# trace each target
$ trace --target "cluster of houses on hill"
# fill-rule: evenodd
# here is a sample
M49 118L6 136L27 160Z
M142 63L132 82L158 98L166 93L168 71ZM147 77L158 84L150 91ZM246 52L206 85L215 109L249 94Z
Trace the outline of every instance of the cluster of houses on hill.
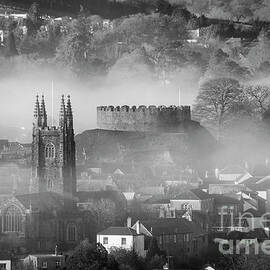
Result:
M133 224L130 217L124 227L110 227L97 234L97 241L105 246L108 251L117 248L135 249L140 255L145 256L150 238L155 237L160 248L172 256L183 255L183 259L204 255L209 245L213 245L215 238L229 239L233 232L241 233L241 239L245 239L251 243L264 240L269 238L269 218L266 214L269 209L269 202L270 176L254 176L245 169L239 166L229 166L217 173L215 177L201 179L198 183L198 187L184 190L175 196L170 196L159 186L140 189L136 192L123 192L128 203L128 213L133 219Z
M122 168L94 168L82 169L78 165L78 173L76 199L77 208L81 212L91 212L95 207L108 208L103 214L112 216L117 213L116 209L121 209L120 217L112 217L109 223L100 223L95 229L91 230L92 235L78 236L77 242L84 236L103 245L110 252L115 249L124 249L136 251L141 256L145 258L152 238L156 240L159 248L169 256L176 257L180 260L186 261L194 257L203 257L207 253L211 246L216 246L215 239L228 239L238 237L251 245L258 241L269 239L270 218L265 215L270 208L269 198L270 192L270 177L266 163L263 173L259 175L249 171L245 167L235 166L229 166L222 170L216 170L211 177L207 172L204 178L195 175L192 170L187 170L177 179L169 179L165 177L156 185L138 187L132 186L133 176L128 171ZM52 245L40 249L38 255L30 255L24 260L32 261L34 265L42 265L41 268L53 269L51 265L64 265L64 256L60 255L55 256ZM31 196L27 199L22 195L16 194L13 182L14 199L20 204L25 205L26 212L39 207ZM4 152L11 148L12 144L3 141L2 151ZM0 174L7 175L6 166L2 166ZM1 202L8 198L1 194ZM15 170L12 166L8 170ZM27 144L23 150L28 149ZM20 153L20 145L17 149ZM51 251L53 255L48 255Z

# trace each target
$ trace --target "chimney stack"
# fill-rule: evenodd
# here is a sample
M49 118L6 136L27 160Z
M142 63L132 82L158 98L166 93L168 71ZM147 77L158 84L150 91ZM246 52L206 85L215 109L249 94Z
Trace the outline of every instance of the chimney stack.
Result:
M128 217L127 220L127 227L130 228L131 228L131 221L132 221L131 217Z
M139 219L136 223L136 233L139 234L140 234L140 223Z

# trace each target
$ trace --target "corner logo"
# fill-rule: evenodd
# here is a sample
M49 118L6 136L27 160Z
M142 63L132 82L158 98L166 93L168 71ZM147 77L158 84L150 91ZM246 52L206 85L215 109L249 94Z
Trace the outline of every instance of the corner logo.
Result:
M220 221L220 225L219 230L222 231L226 231L230 232L233 231L245 232L247 233L257 228L263 229L268 238L269 236L270 212L264 214L260 217L256 217L251 213L247 212L243 214L238 216L238 224L236 224L233 212L229 213L224 210L228 210L226 208L222 208L221 211ZM266 239L259 242L257 238L253 236L249 237L251 238L239 239L235 240L231 239L215 238L213 242L218 243L219 248L219 252L226 255L240 254L244 250L245 254L248 255L252 253L256 255L262 253L266 255L270 255L270 240ZM228 217L228 213L230 218L230 223L228 226L224 226L224 216ZM248 221L248 227L243 227L243 221Z

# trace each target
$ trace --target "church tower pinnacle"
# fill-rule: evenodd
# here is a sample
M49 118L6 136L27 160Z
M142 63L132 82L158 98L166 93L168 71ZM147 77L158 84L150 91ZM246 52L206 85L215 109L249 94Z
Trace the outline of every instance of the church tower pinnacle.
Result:
M45 104L44 95L42 95L41 108L40 107L41 119L41 126L44 127L42 128L47 127L47 114Z
M36 99L34 110L34 125L38 127L39 126L41 125L40 110L39 100L39 96L37 94Z
M67 128L66 127L66 109L65 104L64 95L62 95L61 100L60 110L59 117L59 127L63 129Z
M71 103L70 99L70 95L68 95L67 106L67 126L69 130L72 130L73 128L73 115Z

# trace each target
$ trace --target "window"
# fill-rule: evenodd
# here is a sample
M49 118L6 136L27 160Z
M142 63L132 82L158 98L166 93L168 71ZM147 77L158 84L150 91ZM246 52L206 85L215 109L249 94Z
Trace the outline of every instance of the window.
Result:
M61 266L61 262L60 261L56 261L56 268L59 268Z
M103 237L103 244L108 244L108 237Z
M192 205L188 203L184 203L183 205L182 203L182 210L192 210Z
M55 149L54 144L50 143L48 143L45 148L45 156L47 159L51 159L55 158Z
M52 191L53 187L53 182L50 178L47 182L47 189L48 191Z
M67 240L73 242L77 240L77 228L75 224L69 224L67 228Z
M161 246L163 242L162 237L163 236L159 236L159 243Z
M1 263L0 266L0 270L6 270L7 269L7 265L5 263Z
M189 242L190 239L189 234L184 234L184 242Z
M19 208L15 206L10 206L7 210L4 216L4 231L7 232L22 232L22 214Z
M47 267L47 262L45 261L43 262L42 263L42 268L46 269Z
M165 235L164 238L164 242L166 243L170 243L170 235Z
M121 245L126 245L126 238L121 238Z
M176 234L172 237L174 237L174 243L177 243L177 235Z
M193 243L193 247L194 251L197 251L198 247L198 241L196 238Z

